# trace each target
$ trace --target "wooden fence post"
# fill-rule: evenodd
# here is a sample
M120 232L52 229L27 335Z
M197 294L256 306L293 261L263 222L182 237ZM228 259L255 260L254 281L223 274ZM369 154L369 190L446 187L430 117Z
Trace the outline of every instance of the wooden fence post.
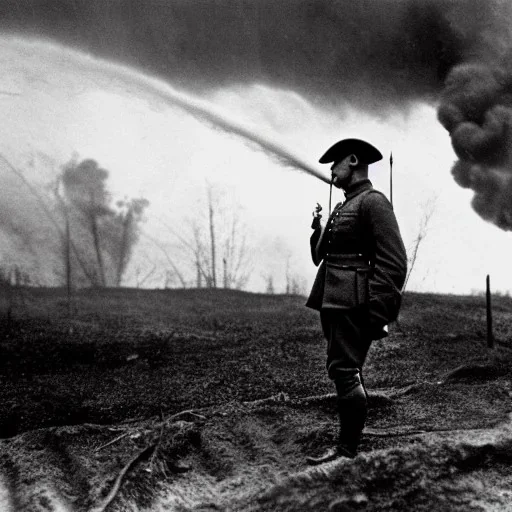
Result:
M490 279L490 275L487 275L486 280L486 309L487 315L486 313L487 321L487 345L490 349L494 348L494 340L492 322L492 313L491 300Z

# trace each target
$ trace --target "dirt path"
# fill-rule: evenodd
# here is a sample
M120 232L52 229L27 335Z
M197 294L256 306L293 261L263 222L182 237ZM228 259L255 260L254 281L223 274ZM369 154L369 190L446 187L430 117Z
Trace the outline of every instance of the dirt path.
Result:
M390 510L512 511L512 423L509 379L502 378L481 382L424 383L399 389L393 388L371 391L371 409L360 455L353 461L343 459L315 468L306 467L305 456L320 450L332 442L336 433L333 394L292 400L283 393L269 399L186 412L167 419L109 426L85 425L34 430L0 442L0 511L46 511L200 511Z

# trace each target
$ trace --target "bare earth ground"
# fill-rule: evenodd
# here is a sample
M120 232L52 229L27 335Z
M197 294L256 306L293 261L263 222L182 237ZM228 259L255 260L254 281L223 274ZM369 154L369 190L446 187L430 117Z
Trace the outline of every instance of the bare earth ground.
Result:
M390 338L373 343L364 376L370 396L370 412L360 454L355 460L342 459L312 469L306 465L304 456L320 452L333 441L336 431L333 389L324 372L325 348L316 314L303 307L304 297L259 295L233 291L193 290L159 291L121 290L83 291L75 298L71 315L64 294L57 290L17 290L3 301L4 319L0 328L0 511L258 511L359 510L382 511L512 511L512 299L494 297L495 350L486 349L485 301L479 297L407 294L399 325L392 326Z

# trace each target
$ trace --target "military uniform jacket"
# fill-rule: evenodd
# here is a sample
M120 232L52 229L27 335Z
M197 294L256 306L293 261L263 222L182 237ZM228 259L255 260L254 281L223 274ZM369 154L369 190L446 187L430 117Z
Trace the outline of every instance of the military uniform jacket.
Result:
M392 206L386 197L378 191L374 190L370 180L363 180L347 190L345 202L337 205L328 220L325 229L319 228L312 233L310 244L314 263L320 266L306 305L317 310L328 308L342 310L362 306L367 307L370 314L370 321L377 329L396 319L401 301L401 290L405 281L407 266L406 252Z

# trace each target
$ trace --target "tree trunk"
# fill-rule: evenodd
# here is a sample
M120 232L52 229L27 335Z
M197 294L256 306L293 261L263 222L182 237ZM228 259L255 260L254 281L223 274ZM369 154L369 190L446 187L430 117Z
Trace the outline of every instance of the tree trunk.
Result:
M201 268L198 258L196 261L196 273L197 271L196 278L196 282L197 288L202 288L202 275Z
M123 220L122 229L122 233L120 251L119 259L116 274L116 285L118 288L121 284L122 277L125 270L127 258L128 246L129 231L132 225L133 219L133 212L131 206Z
M104 267L103 258L101 252L100 242L98 229L97 218L96 214L93 212L91 212L91 229L93 237L93 241L96 254L97 262L100 276L100 280L101 286L105 287L106 283Z
M30 184L24 176L22 172L12 165L10 161L6 159L4 155L0 154L0 158L4 161L10 170L19 178L20 178L28 189L34 196L44 212L53 225L54 225L61 237L66 236L62 232L61 226L42 198L35 187ZM78 250L74 243L70 240L70 247L78 262L82 270L84 275L89 281L91 285L94 284L94 277L90 272L82 259ZM62 203L62 200L56 192L57 199Z
M216 244L215 239L214 218L214 214L212 196L212 192L210 188L208 191L209 213L210 234L211 250L211 287L217 288L216 271Z
M65 210L65 234L66 238L65 243L66 274L67 301L68 315L72 314L71 313L71 296L72 292L71 259L70 227L69 216L67 210Z

